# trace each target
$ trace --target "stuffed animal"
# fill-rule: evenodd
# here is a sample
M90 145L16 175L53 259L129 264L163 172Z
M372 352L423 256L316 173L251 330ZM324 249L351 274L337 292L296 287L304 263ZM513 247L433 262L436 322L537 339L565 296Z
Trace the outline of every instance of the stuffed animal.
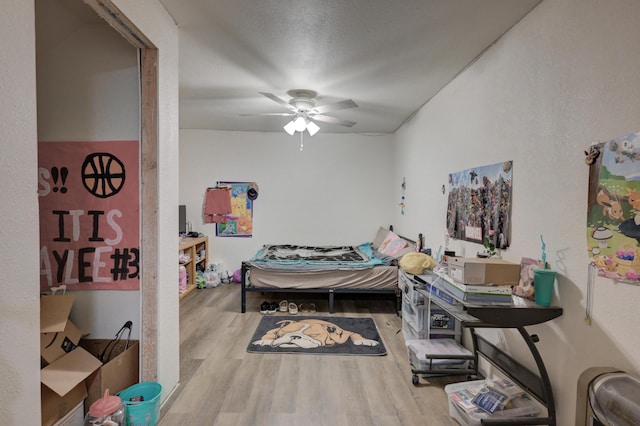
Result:
M534 286L534 269L540 266L534 264L529 264L521 266L520 278L518 285L514 290L514 294L532 300L534 300L535 291Z

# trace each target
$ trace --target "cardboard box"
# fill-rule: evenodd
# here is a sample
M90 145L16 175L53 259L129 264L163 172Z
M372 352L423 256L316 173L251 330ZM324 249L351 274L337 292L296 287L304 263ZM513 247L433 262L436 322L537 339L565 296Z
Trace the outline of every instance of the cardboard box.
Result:
M93 402L102 397L106 389L109 389L110 393L114 395L130 386L139 382L139 343L135 340L130 340L125 351L126 341L123 339L118 341L108 349L105 355L105 363L86 379L87 391L88 395L85 401L85 409L87 412ZM95 356L100 355L111 340L107 339L81 339L79 345Z
M42 426L50 426L55 424L64 417L72 412L79 405L83 406L83 402L87 394L85 383L81 382L69 392L63 396L60 396L46 386L41 384L41 414ZM82 412L84 418L84 409Z
M76 348L82 336L81 332L71 321L67 320L62 332L49 332L40 334L41 340L41 359L43 366L48 365Z
M41 296L41 356L43 367L41 371L43 424L51 425L84 400L85 412L98 399L102 397L107 388L112 395L139 382L139 341L130 341L127 346L126 340L120 340L107 350L104 364L97 358L111 341L110 339L81 339L81 332L68 318L75 298L71 295Z
M82 401L81 401L69 412L62 418L57 421L53 426L84 426L84 405Z
M507 261L501 259L487 258L474 258L452 257L448 261L448 275L455 280L464 284L483 284L506 285L517 285L520 277L520 264Z
M40 301L40 327L41 355L42 367L47 366L75 349L81 337L81 331L68 319L74 300L74 296L68 295L56 295L52 296L41 296Z
M72 295L52 295L40 297L41 331L41 358L46 366L41 369L41 382L62 397L73 389L103 364L94 356L82 348L76 347L81 333L68 319L74 299Z
M85 399L87 392L84 380L102 365L98 359L83 348L77 347L81 333L68 319L73 303L74 298L70 295L53 295L51 296L42 296L40 300L41 328L41 355L43 367L41 371L41 404L43 424L51 425L65 415Z

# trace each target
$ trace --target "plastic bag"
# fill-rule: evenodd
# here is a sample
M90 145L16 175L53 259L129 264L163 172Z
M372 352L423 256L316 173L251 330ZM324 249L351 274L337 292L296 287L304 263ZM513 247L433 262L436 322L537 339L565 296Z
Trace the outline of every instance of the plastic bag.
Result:
M206 284L206 281L204 276L202 272L198 271L196 273L196 279L195 279L197 287L198 288L200 289L205 288Z
M208 288L211 288L216 287L221 284L221 281L218 275L215 271L208 270L203 274L205 279L206 284L204 285Z

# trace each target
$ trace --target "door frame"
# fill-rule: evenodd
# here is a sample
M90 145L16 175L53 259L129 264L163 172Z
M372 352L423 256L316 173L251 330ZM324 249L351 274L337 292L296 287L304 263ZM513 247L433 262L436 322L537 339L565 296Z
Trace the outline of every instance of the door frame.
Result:
M141 338L140 377L141 381L157 381L157 353L158 303L157 270L158 248L157 237L159 226L157 213L159 208L158 191L158 148L159 142L158 119L158 49L133 22L128 19L111 0L84 0L90 7L139 51L140 69L140 188L140 215L141 221L140 230L141 236L140 241L141 271L140 275L141 309Z

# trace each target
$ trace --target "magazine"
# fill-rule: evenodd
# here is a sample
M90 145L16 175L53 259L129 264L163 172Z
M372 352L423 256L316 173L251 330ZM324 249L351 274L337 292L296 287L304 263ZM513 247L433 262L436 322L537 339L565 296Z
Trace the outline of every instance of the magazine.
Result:
M516 385L511 380L504 378L494 378L485 380L485 386L476 394L472 400L474 405L491 414L499 410L503 410L509 403L512 399L526 395L525 391Z
M477 394L479 388L470 387L453 392L449 394L450 399L458 406L465 411L470 413L475 412L478 408L472 401Z
M499 410L503 410L509 400L508 396L491 387L484 387L478 392L472 400L473 404L483 410L491 414Z
M488 381L487 385L493 388L506 395L510 399L521 396L525 396L526 392L515 384L510 380L505 378L493 378Z

